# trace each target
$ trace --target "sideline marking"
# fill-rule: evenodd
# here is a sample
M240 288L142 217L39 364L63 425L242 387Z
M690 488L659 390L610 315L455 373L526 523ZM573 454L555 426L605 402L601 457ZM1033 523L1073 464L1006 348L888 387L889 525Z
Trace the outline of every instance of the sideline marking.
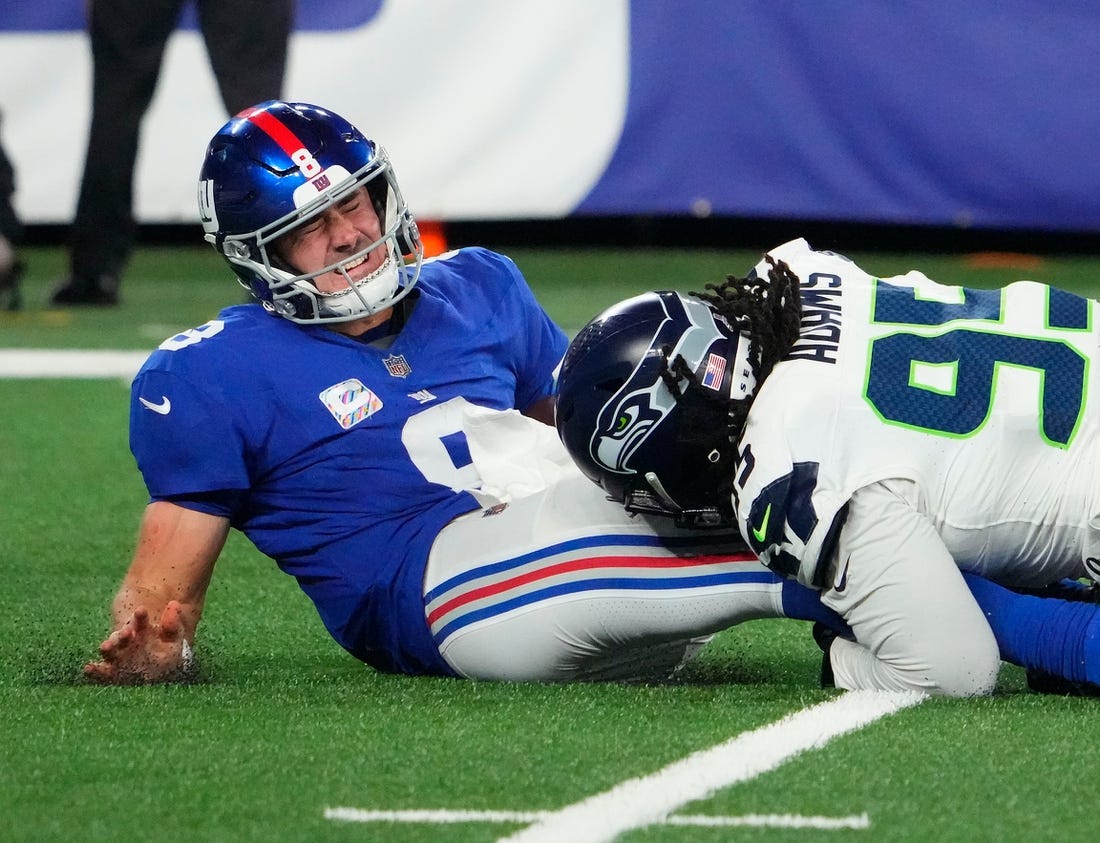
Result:
M727 827L738 826L803 829L808 828L818 830L867 829L871 826L867 812L857 816L837 817L786 815L762 815L752 814L740 816L683 815L667 817L664 824L676 826L711 827Z
M555 811L514 812L500 811L369 811L350 808L326 808L325 818L364 822L501 822L530 823L528 827L502 840L512 843L557 843L563 839L576 843L605 843L627 831L651 825L716 826L775 826L791 828L868 828L870 823L866 814L853 817L805 817L790 815L748 815L743 817L671 816L672 812L690 802L704 799L717 791L776 768L806 750L821 748L834 738L856 730L890 714L926 701L927 694L912 692L855 691L789 715L773 723L735 737L726 742L695 753L652 774L623 782L611 789Z
M372 822L446 824L469 823L535 823L552 815L551 811L515 811L424 809L387 811L337 807L324 809L324 818L338 821L368 823ZM866 829L870 827L869 816L865 813L857 816L841 817L786 815L765 815L751 814L740 816L689 815L672 816L665 819L662 824L673 826L706 827L732 827L809 828L819 830Z
M0 378L117 378L132 379L149 355L150 351L85 350L77 349L0 349Z
M448 824L459 823L533 823L549 815L549 811L515 811L424 809L402 810L370 810L347 807L336 807L324 809L324 819L363 823L376 822Z

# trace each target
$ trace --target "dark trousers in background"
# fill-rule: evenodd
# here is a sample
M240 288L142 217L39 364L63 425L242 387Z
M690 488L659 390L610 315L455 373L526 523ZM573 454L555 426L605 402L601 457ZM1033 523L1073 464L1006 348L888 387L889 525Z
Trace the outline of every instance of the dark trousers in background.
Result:
M22 306L22 297L19 281L25 265L18 257L15 248L22 238L22 226L13 204L13 196L15 188L15 176L13 166L0 142L0 301L4 301L4 309L11 311L19 310Z
M17 242L21 239L22 227L13 207L13 196L15 188L15 178L12 164L6 154L0 142L0 236L13 243ZM2 126L2 119L0 119L0 126Z
M133 184L141 121L152 100L168 38L177 26L184 0L90 0L88 25L93 59L92 117L77 210L69 237L72 287L97 287L106 277L116 284L133 249L136 227L133 215ZM202 35L224 106L230 116L260 101L281 98L289 36L293 22L294 0L197 0L196 4ZM199 162L180 162L179 166L198 168Z

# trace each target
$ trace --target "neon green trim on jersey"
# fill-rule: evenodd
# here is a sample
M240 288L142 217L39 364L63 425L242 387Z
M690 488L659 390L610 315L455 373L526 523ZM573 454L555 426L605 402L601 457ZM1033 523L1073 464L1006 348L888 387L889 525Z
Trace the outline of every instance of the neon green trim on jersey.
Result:
M957 394L957 388L959 361L951 361L943 363L933 363L916 360L910 360L908 384L912 388L922 389L939 394L953 396ZM949 382L941 386L933 381L937 377L944 377Z
M929 302L955 307L965 304L967 290L986 292L993 288L982 288L943 284L929 279L925 279L941 289L952 291L950 296L958 301L945 301L946 296L940 297L929 295L921 295L920 287L894 283L876 276L871 284L869 324L874 325L891 325L901 327L910 327L920 330L930 330L953 323L967 321L986 326L1004 325L1006 318L1006 287L999 288L998 317L982 317L962 315L950 315L941 322L933 323L917 323L886 320L876 320L878 294L882 285L897 290L906 290L911 292L915 302ZM928 290L934 289L925 285Z
M1055 326L1051 324L1050 313L1051 310L1050 299L1054 289L1047 285L1046 292L1046 305L1044 325L1047 330L1062 332L1081 333L1087 333L1092 331L1094 307L1096 304L1096 300L1089 298L1085 298L1086 304L1086 322L1085 326L1078 328L1059 325Z
M1040 377L1038 393L1038 432L1043 441L1057 449L1068 449L1079 431L1087 401L1090 358L1069 342L1054 338L985 329L988 320L976 320L976 327L954 328L936 333L919 330L910 332L895 331L872 338L868 345L862 397L881 421L886 424L952 439L963 439L975 436L983 430L991 418L1002 367L1007 367L1038 372ZM989 381L985 412L981 421L971 429L961 433L899 420L885 416L870 396L873 357L873 348L879 341L901 334L932 342L959 331L974 334L987 334L995 337L1014 338L1066 347L1081 361L1079 392L1074 422L1065 442L1053 440L1047 436L1042 416L1047 386L1049 368L1010 361L994 360ZM943 363L935 363L913 359L909 361L907 386L940 395L957 396L958 367L966 364L965 354L960 360ZM951 391L940 389L923 382L913 375L917 364L927 367L953 366L955 370Z

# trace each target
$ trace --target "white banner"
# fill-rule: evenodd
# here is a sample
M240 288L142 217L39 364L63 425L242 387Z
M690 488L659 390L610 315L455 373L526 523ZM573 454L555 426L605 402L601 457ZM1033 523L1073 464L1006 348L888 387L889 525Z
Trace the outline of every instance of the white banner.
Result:
M395 0L383 3L379 14L358 29L295 32L291 42L284 98L320 104L341 114L387 148L413 212L422 219L478 219L561 216L573 209L602 174L616 146L627 108L629 52L629 0L478 0L474 2ZM17 170L16 208L26 223L67 223L75 210L90 115L91 59L87 36L81 32L10 32L0 35L0 107L4 145ZM144 123L135 184L135 212L141 223L187 223L197 220L195 190L205 144L226 119L199 33L180 30L171 37L155 97Z

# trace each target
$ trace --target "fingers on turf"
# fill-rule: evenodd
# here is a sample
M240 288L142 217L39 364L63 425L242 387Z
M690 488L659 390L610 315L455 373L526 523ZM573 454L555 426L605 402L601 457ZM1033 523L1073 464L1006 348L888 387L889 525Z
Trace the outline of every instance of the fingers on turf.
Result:
M168 602L160 618L160 630L161 638L165 640L173 640L178 637L181 631L181 618L182 608L178 601L173 600Z

